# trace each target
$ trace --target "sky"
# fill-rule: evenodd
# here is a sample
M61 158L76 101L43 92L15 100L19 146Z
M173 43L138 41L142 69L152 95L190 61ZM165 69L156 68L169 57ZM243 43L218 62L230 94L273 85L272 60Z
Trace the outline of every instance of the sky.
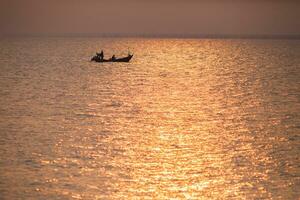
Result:
M300 35L300 0L0 0L0 34L67 34L98 34L103 35L107 34L132 35L296 35Z

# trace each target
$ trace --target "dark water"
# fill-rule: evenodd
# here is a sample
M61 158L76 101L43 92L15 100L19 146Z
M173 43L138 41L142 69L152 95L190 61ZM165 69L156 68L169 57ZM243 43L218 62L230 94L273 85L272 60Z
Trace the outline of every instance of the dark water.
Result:
M156 39L44 38L0 39L0 199L8 200L23 199L300 199L300 40L220 40ZM107 57L115 53L117 57L126 55L129 48L135 54L131 63L93 63L88 60L100 48L104 49Z

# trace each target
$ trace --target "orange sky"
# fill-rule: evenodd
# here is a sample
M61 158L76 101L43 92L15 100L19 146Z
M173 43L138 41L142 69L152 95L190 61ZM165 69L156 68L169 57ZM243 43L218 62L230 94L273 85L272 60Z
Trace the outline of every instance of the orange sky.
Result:
M166 34L194 35L209 34L287 34L300 35L300 1L294 0L59 0L0 0L0 34L21 33L47 33L51 34L70 33L83 33L110 34L108 33L141 35Z

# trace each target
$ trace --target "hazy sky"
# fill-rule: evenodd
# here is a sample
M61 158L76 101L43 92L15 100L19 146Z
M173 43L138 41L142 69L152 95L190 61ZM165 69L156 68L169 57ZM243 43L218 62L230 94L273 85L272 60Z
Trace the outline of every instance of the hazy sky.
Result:
M300 0L0 0L0 34L21 33L92 33L107 34L111 33L126 34L238 34L287 34L300 35Z

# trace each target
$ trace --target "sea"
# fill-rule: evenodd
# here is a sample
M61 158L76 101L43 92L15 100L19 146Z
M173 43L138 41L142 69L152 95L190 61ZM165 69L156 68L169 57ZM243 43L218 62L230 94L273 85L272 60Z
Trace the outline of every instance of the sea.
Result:
M300 200L300 40L280 39L242 39L132 38L64 37L14 37L0 39L0 200L59 200L80 199L84 200L151 199L163 200L168 199L215 200L230 199L256 200L261 199ZM96 63L90 61L91 57L103 49L105 58L126 56L130 53L135 54L129 63Z

